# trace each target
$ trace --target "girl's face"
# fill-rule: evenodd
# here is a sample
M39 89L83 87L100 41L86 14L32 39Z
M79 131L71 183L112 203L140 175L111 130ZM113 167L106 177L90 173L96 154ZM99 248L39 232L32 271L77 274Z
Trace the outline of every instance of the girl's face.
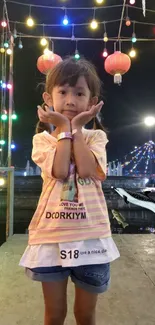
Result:
M90 90L89 89L86 81L84 77L82 76L80 77L79 77L75 86L73 87L69 86L69 84L66 84L62 86L55 86L52 92L52 95L47 94L49 93L44 93L43 96L44 100L48 106L53 106L54 110L64 115L71 121L74 117L82 112L86 111L90 109L92 105L94 105L97 103L98 99L97 97L91 98Z

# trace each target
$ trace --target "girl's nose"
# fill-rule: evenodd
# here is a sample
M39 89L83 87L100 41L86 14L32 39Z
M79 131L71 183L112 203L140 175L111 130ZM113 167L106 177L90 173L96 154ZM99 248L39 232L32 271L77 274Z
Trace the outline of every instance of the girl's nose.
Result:
M73 94L69 93L70 94L67 94L66 100L66 104L69 105L73 106L74 104L75 106L75 96Z

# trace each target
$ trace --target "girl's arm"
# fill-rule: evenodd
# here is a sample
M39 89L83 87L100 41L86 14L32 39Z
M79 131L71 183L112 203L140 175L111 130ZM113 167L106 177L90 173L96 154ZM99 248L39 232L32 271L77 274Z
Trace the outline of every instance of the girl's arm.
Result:
M97 162L94 155L89 148L84 139L82 132L79 130L74 134L73 141L73 147L74 157L78 173L81 178L93 177L97 177Z
M103 104L102 100L101 102L96 105L97 106L93 105L90 110L81 113L74 117L71 123L72 130L76 129L78 131L74 134L73 139L73 148L74 156L79 176L82 178L93 177L98 178L98 171L97 173L98 167L98 163L94 154L89 148L84 139L81 130L82 126L91 121L93 117L95 117L97 113L99 113Z
M71 152L71 139L63 139L59 141L58 141L55 155L53 164L52 173L53 176L58 179L62 179L62 180L66 179L68 175L70 162ZM66 123L59 131L59 133L64 132L70 132L71 130L70 123Z
M62 139L56 143L56 147L53 158L53 161L51 161L51 177L52 176L58 179L64 180L68 175L70 162L71 152L71 139ZM71 125L69 119L64 116L58 112L53 111L45 105L45 110L42 109L42 107L38 106L38 115L41 122L53 124L57 129L59 134L60 133L65 132L70 132L71 130ZM42 155L42 160L46 155L46 162L48 162L48 164L50 163L49 159L51 151L52 150L48 149L48 153ZM47 166L47 163L43 164L48 167L47 168L47 170L50 166Z

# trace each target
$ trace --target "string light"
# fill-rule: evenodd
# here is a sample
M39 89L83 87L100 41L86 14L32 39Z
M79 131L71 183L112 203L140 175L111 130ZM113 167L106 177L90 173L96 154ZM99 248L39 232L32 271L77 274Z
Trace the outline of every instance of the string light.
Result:
M8 48L9 46L9 44L6 40L4 43L4 48Z
M6 141L4 140L0 140L0 145L5 145Z
M103 0L96 0L97 5L98 4L101 4L105 1Z
M3 47L0 48L0 53L3 53L1 54L5 53L5 48Z
M5 179L4 178L0 178L0 186L3 186L5 183Z
M17 120L17 115L14 111L12 115L12 120Z
M126 22L125 22L127 27L128 27L132 24L131 23L128 12L128 6L126 6Z
M136 35L133 31L132 36L132 42L135 43L136 43L137 40Z
M145 174L146 175L148 173L149 163L151 164L151 159L152 161L155 157L155 142L154 142L151 140L146 143L144 143L144 145L138 147L136 146L134 150L128 153L123 159L122 167L124 171L124 175L134 175L141 174L141 175ZM118 161L118 159L113 162L114 166ZM128 157L131 156L131 158Z
M8 117L7 115L7 111L5 110L3 110L3 112L1 116L1 120L3 121L7 121Z
M7 86L5 82L2 83L2 87L4 90Z
M75 55L74 56L76 60L79 60L80 59L80 55L78 50L77 47L77 42L76 40L76 44Z
M16 149L16 146L13 142L11 145L11 149Z
M34 25L34 21L32 17L29 17L26 22L27 26L29 27L33 27Z
M108 37L106 32L105 31L103 39L105 43L108 42Z
M14 27L13 34L14 38L17 38L17 32L16 27Z
M12 54L12 51L9 47L6 51L7 54L10 55Z
M98 22L94 19L93 19L90 25L93 30L96 29L97 29L98 25Z
M130 4L133 5L134 5L136 1L134 0L130 0Z
M126 25L128 28L131 24L130 18L127 16L126 19Z
M50 51L49 48L45 48L43 52L44 55L48 55L49 51Z
M102 54L105 59L108 55L108 52L106 48L104 48L103 54Z
M46 46L48 42L46 38L43 37L40 42L40 43L42 46Z
M94 8L94 12L93 19L90 25L90 26L93 30L97 29L98 25L98 23L95 18L95 12L96 8Z
M132 48L129 53L129 56L132 58L136 57L136 50L133 48Z
M75 50L75 56L74 54L75 59L78 59L76 60L80 59L80 55L78 50Z
M8 83L7 86L7 87L10 91L12 88L12 84Z
M67 15L67 9L65 7L65 13L63 21L63 23L65 26L68 25L69 21Z
M21 39L19 39L18 48L21 49L23 48L23 44Z
M1 23L1 25L4 29L5 28L7 27L7 23L4 19Z

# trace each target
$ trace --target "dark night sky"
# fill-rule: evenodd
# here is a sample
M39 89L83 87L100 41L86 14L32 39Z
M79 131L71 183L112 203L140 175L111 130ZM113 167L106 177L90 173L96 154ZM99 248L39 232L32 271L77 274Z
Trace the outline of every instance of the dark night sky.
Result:
M102 42L90 41L83 41L78 43L78 50L82 54L96 65L100 77L104 84L104 98L105 104L102 112L104 120L104 126L109 129L108 159L114 159L123 157L126 153L132 150L134 145L141 145L148 140L148 133L142 122L144 116L150 114L155 114L155 42L137 42L135 46L138 51L137 58L132 61L132 66L130 70L123 78L123 82L121 86L117 86L113 84L113 77L106 74L104 70L104 61L101 55L104 45ZM37 105L41 103L41 88L36 87L40 82L44 81L44 76L37 71L36 64L37 59L42 53L42 49L37 39L23 39L24 49L19 51L18 46L15 47L14 64L14 93L15 109L19 116L18 122L14 122L13 133L13 138L17 145L17 149L13 156L13 164L18 165L20 167L25 166L26 160L30 158L31 152L31 143L37 118ZM32 8L32 15L39 23L59 23L64 14L62 10L56 11L38 8ZM62 6L95 6L95 0L80 0L76 1L68 0L64 1L60 0L55 1L41 0L31 0L31 3L38 4ZM8 3L7 6L10 20L25 21L29 11L29 7L19 6ZM54 40L55 48L55 52L63 57L69 54L73 54L75 50L75 43L71 41ZM116 9L97 10L96 18L101 21L120 18L121 8ZM75 28L75 37L103 37L103 28L102 24L98 31L92 32L89 28L85 27ZM79 11L77 16L76 11L68 12L68 15L74 23L90 21L92 17L92 11ZM147 13L145 20L141 10L129 9L129 15L132 20L146 21L155 22L155 13ZM62 26L57 28L45 28L45 34L56 36L71 36L71 28ZM136 31L137 37L154 37L154 30L153 26L146 26L136 25ZM30 31L22 25L17 25L18 32L30 33L37 35L42 35L42 28L35 28ZM109 36L117 36L119 24L107 25L107 31ZM130 36L132 33L132 27L127 28L123 23L122 36ZM106 5L118 4L122 4L124 0L105 0ZM132 44L129 42L122 45L122 51L127 53ZM155 4L154 0L146 0L149 9L155 9ZM108 43L107 47L111 54L113 51L113 43ZM141 6L141 0L136 0L137 6ZM19 2L30 3L28 0L22 0ZM1 2L1 11L2 9L2 0Z

